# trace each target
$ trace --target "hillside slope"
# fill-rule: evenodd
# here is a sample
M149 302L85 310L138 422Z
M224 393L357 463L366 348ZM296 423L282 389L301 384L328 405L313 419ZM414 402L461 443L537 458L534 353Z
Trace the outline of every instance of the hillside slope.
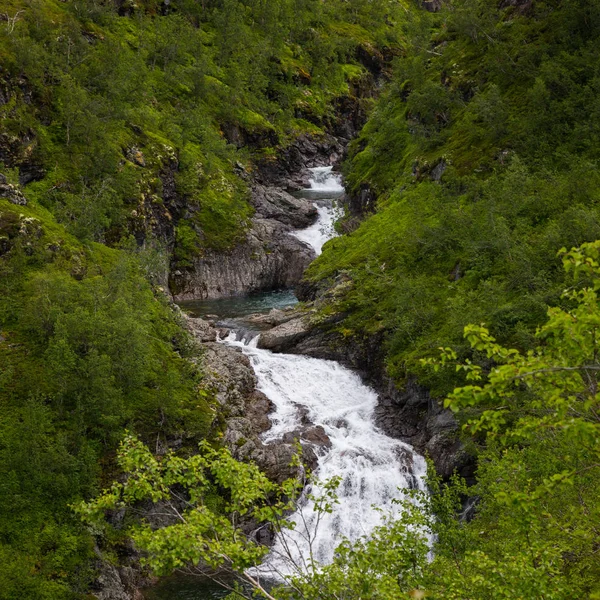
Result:
M247 174L258 164L275 164L280 153L300 136L321 136L339 126L339 103L366 110L370 101L357 99L352 92L373 78L365 64L376 70L385 62L382 52L394 53L398 45L393 10L358 1L322 3L318 0L167 2L7 0L0 11L0 484L0 599L53 600L84 597L95 577L93 537L77 521L68 505L94 494L112 474L114 450L126 427L158 447L173 441L189 446L218 433L221 423L202 375L202 361L178 318L163 296L170 271L188 268L202 252L225 252L243 239L252 215Z
M453 345L465 356L471 352L461 336L465 324L485 322L500 341L528 349L535 327L546 320L546 306L558 304L565 282L557 252L600 237L598 114L600 7L594 2L504 2L497 5L475 0L455 0L438 13L415 11L406 25L406 53L396 61L393 79L354 146L345 170L355 207L375 196L376 208L352 234L334 239L307 273L311 287L336 288L320 306L324 317L337 313L336 330L356 340L382 336L387 369L401 387L414 374L439 394L448 392L457 379L440 379L420 368L419 358L437 353L437 347Z

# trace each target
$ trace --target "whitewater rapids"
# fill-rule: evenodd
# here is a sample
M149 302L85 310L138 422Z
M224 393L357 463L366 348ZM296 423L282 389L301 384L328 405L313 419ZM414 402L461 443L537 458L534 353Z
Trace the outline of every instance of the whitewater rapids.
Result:
M263 577L278 580L332 561L335 549L343 539L355 540L372 532L381 522L382 514L398 514L399 508L392 500L403 497L403 490L414 488L424 489L425 460L413 451L411 447L382 433L374 424L374 413L377 403L377 394L363 383L355 373L335 362L296 355L276 354L256 347L258 337L249 342L238 341L232 332L225 343L240 347L250 360L258 379L258 388L275 404L275 411L270 415L273 427L263 435L263 441L268 444L299 428L304 412L313 424L322 426L331 441L331 449L318 449L318 467L312 476L321 482L337 476L342 479L337 491L339 503L335 505L332 512L318 515L313 511L313 501L304 496L297 511L289 518L297 527L279 534L267 559L255 572ZM309 492L319 497L319 485L308 487Z
M281 581L292 575L312 570L333 560L335 549L345 539L355 541L362 536L367 536L381 523L384 515L399 516L400 507L393 501L402 498L408 489L423 489L427 462L408 445L385 435L375 424L374 414L378 401L377 394L362 382L358 375L336 362L298 355L278 354L257 347L258 336L251 339L241 331L238 337L233 331L224 342L238 347L249 357L258 381L257 388L271 400L275 408L270 416L271 428L261 436L265 444L276 442L286 434L301 429L305 418L316 426L321 426L331 441L331 448L315 448L319 464L311 479L317 483L308 485L295 513L288 518L296 527L278 534L265 563L252 570L255 575ZM319 255L324 243L336 235L333 224L343 214L336 201L344 192L339 175L333 172L332 167L311 168L312 175L306 197L314 198L319 220L309 228L290 233L312 246ZM339 477L338 500L331 513L316 514L310 495L320 497L320 483L334 477Z
M322 254L322 248L325 242L337 236L334 226L335 222L343 216L343 210L336 201L344 192L340 176L333 171L331 166L310 169L312 176L309 181L311 187L305 190L306 196L315 198L314 205L318 213L317 221L307 228L290 233L295 237L306 243L314 249L317 255Z

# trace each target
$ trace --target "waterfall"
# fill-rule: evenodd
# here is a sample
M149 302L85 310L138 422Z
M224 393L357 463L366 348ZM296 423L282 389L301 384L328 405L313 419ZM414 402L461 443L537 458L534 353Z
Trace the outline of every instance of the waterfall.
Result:
M322 482L334 476L341 477L337 504L331 513L317 515L313 510L313 502L304 497L296 513L289 517L297 526L278 535L270 554L257 573L267 578L280 579L310 565L311 557L316 563L325 564L332 561L335 549L344 538L355 540L370 533L381 521L382 514L397 514L398 506L391 501L401 497L407 488L423 488L426 462L406 444L383 434L374 423L374 411L377 404L377 394L363 383L357 374L335 362L297 355L276 354L256 347L257 338L249 342L238 341L232 332L226 343L239 347L249 357L258 379L258 387L275 405L271 429L263 435L263 441L268 444L301 427L303 414L315 425L322 426L331 442L331 447L318 449L318 467L313 476ZM317 485L309 491L318 496L319 490Z
M310 169L312 176L309 181L310 183L310 190L320 192L324 192L336 194L340 194L344 192L344 187L342 186L341 177L339 174L333 172L333 166L326 166L324 167L318 167Z
M295 237L311 246L315 251L317 255L321 254L324 243L337 235L334 228L334 223L344 214L342 209L335 200L345 192L341 182L341 177L332 171L332 166L310 169L312 176L309 181L311 187L305 191L305 196L316 198L314 205L318 212L318 219L310 227L290 233Z
M327 564L333 560L335 549L344 538L353 541L372 532L382 521L382 515L398 515L400 509L394 500L401 498L407 489L424 489L425 460L408 445L384 434L375 424L374 415L378 400L377 394L362 382L358 375L336 362L299 355L277 354L257 347L258 336L251 339L241 331L238 335L232 332L224 343L239 347L250 360L257 377L258 387L273 403L275 410L270 416L272 426L262 437L264 444L275 443L291 432L301 431L307 420L314 426L321 426L331 442L330 447L316 447L318 466L306 491L299 503L297 511L289 517L295 528L278 533L265 563L253 570L257 575L277 580L309 568L313 564ZM332 224L342 215L334 200L344 192L340 177L332 171L332 166L312 169L311 188L303 193L314 200L319 214L316 224L291 234L310 244L319 255L324 243L336 235ZM340 477L341 481L337 491L338 501L331 513L317 514L309 494L319 497L319 483L334 477Z

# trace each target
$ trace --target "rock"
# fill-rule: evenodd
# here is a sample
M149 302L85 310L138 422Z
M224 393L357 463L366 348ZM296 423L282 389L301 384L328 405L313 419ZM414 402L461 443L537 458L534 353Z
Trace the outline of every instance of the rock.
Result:
M308 335L310 328L309 320L305 315L289 320L261 334L258 343L258 348L268 349L277 352L284 352L288 348L295 344Z
M330 448L332 444L330 439L322 426L311 425L286 433L283 438L283 441L290 444L294 444L298 440L302 442L307 442L315 446L320 447Z
M273 309L267 313L259 313L248 315L243 317L243 321L250 324L259 325L269 325L273 327L287 322L298 317L298 313L292 308L286 309Z
M141 167L145 167L146 163L145 158L141 150L135 146L134 146L127 150L126 155L128 160L136 165Z
M193 334L198 341L203 342L213 342L217 340L217 331L206 321L200 318L188 317L188 324Z
M98 576L93 586L98 588L98 591L92 594L98 600L132 600L131 596L125 587L121 579L117 568L107 562L103 562Z
M220 417L225 418L226 426L223 441L237 460L255 462L267 476L275 481L280 482L288 478L302 476L302 469L291 465L296 451L295 444L285 440L264 444L259 436L271 427L269 415L273 409L273 404L265 395L256 389L257 380L249 360L240 349L213 342L204 342L203 365L206 387L212 389L220 406ZM307 469L316 468L317 458L311 444L324 443L322 432L308 432L310 444L306 448L302 458ZM210 326L204 322L198 326L199 319L188 319L192 333L199 332L200 338L211 337Z
M264 159L258 162L256 178L259 184L279 187L288 190L297 190L308 187L309 174L308 169L328 164L337 164L344 155L344 147L341 141L330 135L319 136L301 135L294 142L287 147L280 150L277 160L269 159Z
M13 204L23 206L27 205L27 200L17 185L12 184L8 182L6 177L0 173L0 198L4 198Z
M278 188L272 187L266 187L258 184L253 187L251 199L256 211L256 215L261 218L274 219L284 224L297 229L305 228L311 225L317 219L318 213L316 207L308 200L300 198L296 198L287 192Z
M432 180L436 182L440 182L442 176L446 169L447 165L446 161L442 159L436 165L431 171L430 176Z
M502 0L499 5L500 9L511 7L517 10L520 14L525 14L529 12L532 8L534 3L533 0Z
M288 233L289 229L281 223L272 219L253 218L251 228L244 243L237 246L228 252L206 251L203 256L196 258L191 270L172 273L170 279L170 288L176 301L198 299L212 299L239 295L264 290L281 289L295 286L301 279L306 268L316 256L314 250Z
M203 344L203 367L205 375L206 385L215 392L216 399L220 405L223 414L226 418L241 417L245 415L246 401L255 392L256 378L248 358L237 348L230 347L219 343L211 342Z
M259 346L276 352L297 353L323 359L335 360L357 371L366 383L379 393L379 402L375 412L376 423L386 434L410 444L421 454L430 456L439 474L446 478L456 470L460 475L469 479L473 477L475 464L473 457L466 452L458 436L459 429L454 415L429 394L428 390L422 386L414 379L409 379L401 389L387 376L381 350L384 343L380 335L360 341L344 338L339 334L327 329L335 324L336 316L329 324L323 323L318 327L312 326L306 312L260 335ZM305 427L295 432L302 437Z
M234 145L238 148L250 146L256 148L274 147L278 145L279 141L276 131L271 126L267 126L265 121L265 126L256 126L251 129L243 126L239 123L226 122L221 125L223 134L229 143Z
M441 9L442 5L442 0L421 0L421 4L422 8L423 8L429 12L437 12Z
M156 578L148 576L139 566L139 555L132 546L128 550L130 564L116 567L105 559L98 546L94 550L97 557L96 567L98 574L91 587L92 596L98 600L143 600L141 589L156 582Z

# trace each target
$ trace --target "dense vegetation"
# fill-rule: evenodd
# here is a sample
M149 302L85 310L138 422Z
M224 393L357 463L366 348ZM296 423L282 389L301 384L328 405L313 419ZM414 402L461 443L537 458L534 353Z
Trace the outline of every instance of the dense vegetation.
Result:
M431 496L420 499L422 511L407 509L406 518L376 532L373 540L343 545L334 564L320 575L301 578L277 597L331 598L566 598L598 596L598 463L598 245L588 245L560 259L556 252L600 238L599 171L600 4L582 0L449 0L439 13L424 12L415 3L327 0L96 1L6 0L0 28L0 172L30 200L25 207L0 197L0 600L82 598L93 578L94 543L68 506L91 497L115 474L114 453L126 427L139 437L126 438L121 466L143 475L103 497L101 508L154 493L168 496L174 483L198 491L194 535L205 535L206 546L189 548L189 538L141 529L138 540L159 573L206 549L240 570L265 552L240 540L238 530L218 515L255 508L267 517L285 505L263 506L266 493L278 493L254 468L241 466L210 450L187 460L156 461L138 439L156 448L175 436L189 447L216 432L211 396L202 386L201 361L177 317L158 292L169 267L184 267L205 248L226 249L242 236L251 213L241 169L251 169L252 159L270 159L298 134L321 134L334 119L333 106L366 72L356 56L373 56L380 47L402 48L391 80L352 150L345 172L352 193L369 186L378 199L376 208L352 234L332 240L308 276L324 288L320 315L349 339L381 338L389 372L400 385L414 375L454 408L480 454L476 487L468 492L459 480L445 487L432 475ZM480 499L473 521L456 518L460 495L467 493ZM423 526L436 532L435 560L429 564Z
M210 394L202 388L201 366L195 366L197 352L174 313L157 290L165 281L169 265L182 267L205 248L225 249L242 237L251 213L246 182L237 173L251 167L251 159L269 159L301 133L319 135L334 121L334 102L367 73L357 57L373 55L396 42L390 8L361 1L277 0L133 1L72 0L5 0L0 13L0 170L5 198L0 198L0 598L37 600L81 597L94 577L92 540L71 512L68 504L94 494L113 468L114 449L126 426L158 448L172 437L190 443L214 433ZM8 201L24 197L27 206Z
M309 555L285 581L284 586L266 591L247 569L260 563L269 550L245 534L240 519L249 514L281 525L281 508L299 492L292 480L273 487L256 468L236 465L229 455L204 448L202 454L185 460L172 455L158 462L137 439L127 438L121 446L120 463L128 477L125 484L115 484L95 501L78 507L85 520L101 524L105 509L124 508L144 498L170 499L174 483L186 487L190 500L173 525L155 530L144 524L132 530L137 545L146 550L148 563L159 573L200 563L199 570L207 565L239 572L261 597L270 600L384 600L416 598L496 600L502 598L559 600L600 597L600 564L597 560L600 520L597 489L600 482L600 425L598 413L598 329L600 325L600 241L564 255L564 267L577 285L564 293L573 306L572 310L548 309L548 321L536 334L536 351L525 353L499 345L484 326L468 326L464 333L469 345L492 361L495 367L486 370L472 362L457 362L457 353L448 347L439 358L424 361L429 368L444 372L457 369L467 374L468 385L455 389L445 403L455 411L469 412L468 432L488 442L479 456L478 484L469 490L458 477L445 484L431 472L428 493L415 491L401 503L404 509L399 519L388 519L368 538L340 544L333 563L323 568ZM214 485L221 485L228 491L227 518L214 514L205 499ZM336 480L329 482L315 503L317 511L327 512L335 501ZM475 515L467 521L460 513L465 494L478 500ZM232 598L256 598L243 590Z
M0 424L0 598L63 598L85 590L91 576L92 542L72 516L67 503L97 490L102 472L102 460L115 446L126 424L164 444L166 435L180 434L184 439L206 435L213 417L205 392L200 389L201 373L185 358L196 353L167 302L155 296L136 257L93 243L84 246L52 221L46 213L1 201L0 206L0 231L5 252L0 261L0 315L2 326L0 341L0 393L2 412Z
M352 234L334 240L308 273L311 279L337 285L333 298L323 309L324 313L338 312L347 315L337 328L345 335L357 338L379 335L385 339L388 369L399 383L415 373L441 394L450 391L457 379L432 377L419 366L419 359L450 343L467 356L471 350L461 337L465 324L485 322L501 342L527 349L536 326L545 321L547 304L557 304L565 280L556 251L564 246L569 248L600 237L598 116L600 5L592 1L494 3L476 0L454 0L437 14L414 10L405 26L407 41L405 54L396 61L394 78L359 138L355 141L346 177L355 192L368 183L378 198L377 211Z

